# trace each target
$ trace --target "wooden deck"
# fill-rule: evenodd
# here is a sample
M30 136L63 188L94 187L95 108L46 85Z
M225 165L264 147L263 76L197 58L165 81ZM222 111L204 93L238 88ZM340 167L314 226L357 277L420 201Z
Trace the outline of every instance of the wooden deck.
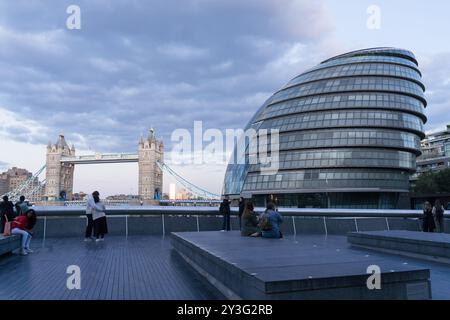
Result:
M15 254L0 257L0 299L85 299L89 300L108 299L175 299L197 300L222 298L218 294L186 267L183 261L171 250L170 241L160 236L134 236L132 237L108 237L103 243L85 242L80 238L48 239L44 244L39 240L34 241L31 246L35 253L23 257ZM67 290L66 282L69 275L65 271L69 265L78 265L81 270L81 290Z
M15 254L0 257L0 299L63 299L108 300L112 299L197 300L224 298L215 289L207 283L186 264L171 247L170 236L131 236L127 238L123 236L109 236L104 243L85 243L82 238L72 238L48 239L44 242L40 239L33 239L31 246L35 253L23 257ZM384 258L400 265L406 263L412 267L422 267L431 269L431 278L433 299L450 299L450 265L380 253L376 253ZM345 236L305 236L287 236L284 241L291 241L300 246L315 246L327 250L344 254L350 250L359 252L363 258L367 254L374 255L370 250L360 249L350 249ZM78 265L81 270L81 290L70 290L65 286L69 275L65 272L69 265Z

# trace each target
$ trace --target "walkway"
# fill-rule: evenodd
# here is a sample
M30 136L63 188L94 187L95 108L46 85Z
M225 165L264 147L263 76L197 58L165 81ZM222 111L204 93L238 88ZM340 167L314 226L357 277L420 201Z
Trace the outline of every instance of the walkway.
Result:
M80 238L47 239L45 243L38 239L31 243L35 253L24 257L13 255L0 257L0 299L85 299L89 300L102 299L184 299L189 300L216 299L221 297L215 290L187 267L171 248L169 237L153 236L132 236L127 238L115 236L109 238L103 243L85 243ZM450 265L436 263L384 254L376 253L385 257L395 263L407 263L411 266L430 268L433 299L450 299ZM288 236L284 241L293 241L302 246L328 247L331 251L338 249L343 254L347 251L361 251L361 254L376 254L363 249L353 249L348 246L345 236L299 236L295 238ZM66 268L70 265L78 265L81 269L81 290L67 290L66 283L67 277Z

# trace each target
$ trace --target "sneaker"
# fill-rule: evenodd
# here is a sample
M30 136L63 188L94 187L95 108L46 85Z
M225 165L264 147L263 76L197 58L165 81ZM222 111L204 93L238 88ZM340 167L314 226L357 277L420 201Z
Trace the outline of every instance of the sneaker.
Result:
M95 241L95 242L99 242L103 240L99 238L98 237Z
M21 249L19 253L21 256L26 256L28 254L25 249Z
M34 251L33 250L29 248L25 248L25 251L28 253L33 253Z
M86 238L85 237L84 242L89 242L94 240L91 238Z

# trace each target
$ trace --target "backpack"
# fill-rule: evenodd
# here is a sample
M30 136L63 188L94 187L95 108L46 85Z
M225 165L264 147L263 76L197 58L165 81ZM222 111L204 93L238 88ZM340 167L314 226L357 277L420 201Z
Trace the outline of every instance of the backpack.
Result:
M269 219L269 215L266 210L266 212L264 212L260 218L259 223L258 225L260 229L264 231L268 231L272 230L272 225Z
M436 217L442 217L444 213L443 207L441 205L440 207L436 207L436 210L435 211Z

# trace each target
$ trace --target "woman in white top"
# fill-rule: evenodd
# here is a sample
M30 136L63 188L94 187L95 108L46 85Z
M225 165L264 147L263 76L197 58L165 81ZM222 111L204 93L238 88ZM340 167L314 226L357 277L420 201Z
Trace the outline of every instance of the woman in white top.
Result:
M93 221L94 233L95 239L96 237L96 242L103 241L104 239L104 235L108 233L107 222L106 218L105 207L103 203L101 203L99 193L100 192L96 191L91 195L93 196L88 198L88 207L92 213Z

